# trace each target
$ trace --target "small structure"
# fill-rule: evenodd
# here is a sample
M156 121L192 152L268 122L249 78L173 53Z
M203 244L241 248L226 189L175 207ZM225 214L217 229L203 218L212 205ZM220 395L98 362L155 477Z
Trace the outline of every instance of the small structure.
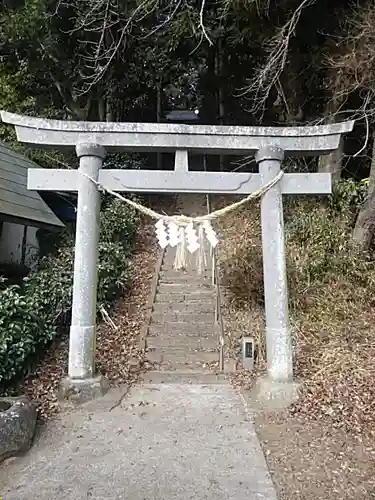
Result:
M39 250L38 242L36 235L38 228L61 228L65 225L60 221L36 191L27 190L27 169L38 168L36 164L24 156L14 152L0 141L0 264L20 264L29 268L34 262Z
M331 194L331 174L293 173L281 175L281 166L285 155L310 156L328 154L337 149L343 134L352 130L354 122L308 127L276 127L211 126L175 124L77 122L48 120L1 112L2 121L16 125L17 139L26 144L60 148L75 148L80 161L79 170L63 170L29 169L28 189L60 191L78 191L78 199L72 316L69 353L69 377L71 384L82 390L88 386L93 387L93 396L104 389L99 377L95 377L96 298L100 195L99 186L115 191L175 193L208 193L249 195L267 184L271 186L261 197L261 215L263 255L268 376L260 385L259 396L271 399L282 393L288 399L295 396L291 334L289 321L283 210L283 194ZM175 171L101 169L107 150L175 152ZM204 154L253 154L259 167L259 174L189 171L188 156L190 152Z
M200 119L199 114L199 110L192 111L190 110L173 110L166 114L166 120L173 123L181 123L198 122Z
M175 109L177 110L172 110L165 114L165 118L166 122L175 123L196 124L200 122L199 110L197 109L193 111L184 109ZM195 153L195 154L189 153L189 170L194 171L205 170L205 164L204 155ZM171 168L173 170L174 161L173 154L162 155L165 159L164 158L163 165L167 165L167 169Z

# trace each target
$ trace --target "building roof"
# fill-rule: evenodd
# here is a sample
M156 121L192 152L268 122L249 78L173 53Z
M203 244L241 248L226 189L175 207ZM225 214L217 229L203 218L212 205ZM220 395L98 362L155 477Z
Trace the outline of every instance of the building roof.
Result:
M31 226L40 227L53 226L64 227L64 225L47 205L36 191L27 190L27 172L28 168L39 168L39 166L26 157L11 150L7 145L0 141L0 219Z
M167 120L172 121L199 121L199 111L197 114L195 111L187 110L173 110L168 113L165 116Z

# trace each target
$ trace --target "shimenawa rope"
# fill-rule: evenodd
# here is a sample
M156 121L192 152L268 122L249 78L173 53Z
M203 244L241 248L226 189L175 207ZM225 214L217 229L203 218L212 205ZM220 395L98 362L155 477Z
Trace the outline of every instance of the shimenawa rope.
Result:
M244 205L251 200L263 196L266 192L280 181L283 175L283 171L280 171L278 175L273 179L260 188L241 200L223 208L202 216L192 217L181 215L174 215L170 216L157 213L157 212L134 201L124 197L118 193L106 187L88 175L82 172L79 172L91 181L99 188L126 203L145 215L149 216L154 219L168 223L175 223L179 228L179 242L177 246L174 268L178 270L187 268L187 240L185 230L187 227L194 224L198 226L198 237L199 251L197 256L198 272L200 274L205 266L206 258L204 247L205 223L210 225L211 221L224 216Z

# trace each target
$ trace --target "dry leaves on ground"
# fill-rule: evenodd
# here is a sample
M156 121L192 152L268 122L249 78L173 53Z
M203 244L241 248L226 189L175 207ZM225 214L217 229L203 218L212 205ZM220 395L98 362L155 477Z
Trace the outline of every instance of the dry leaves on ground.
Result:
M152 224L149 220L144 220L137 234L134 252L131 263L131 273L132 279L122 299L118 301L109 314L112 321L116 325L116 329L106 322L102 321L98 327L96 353L96 364L98 371L104 375L114 384L133 384L138 378L141 372L146 369L143 351L139 350L138 341L140 331L147 317L148 310L147 305L157 257L159 251ZM64 335L56 341L55 345L51 347L44 358L27 378L24 384L24 393L39 403L39 414L43 421L59 411L58 392L61 379L66 376L68 361L68 336Z
M278 492L279 500L320 500L324 499L337 500L375 500L375 480L374 476L375 462L375 452L372 442L366 439L361 444L352 436L341 429L334 429L329 420L323 421L316 421L308 420L302 415L292 415L287 411L279 414L271 413L261 413L255 416L255 424L270 471Z
M331 281L317 297L313 296L307 308L310 315L298 308L292 311L292 326L295 350L295 375L303 381L303 391L299 402L282 413L260 413L256 415L256 425L263 449L281 500L319 500L326 498L337 500L357 498L363 500L375 500L375 373L373 361L375 356L374 329L374 313L367 303L354 294L354 301ZM264 308L262 304L262 280L258 275L262 270L259 222L254 211L240 212L221 221L221 259L229 276L226 285L232 286L231 295L222 290L225 301L223 310L228 353L241 358L240 338L245 334L254 337L262 351L264 347ZM258 376L264 372L264 353L260 352L254 374L241 370L232 376L232 384L249 390ZM244 293L238 295L237 284L244 289ZM242 299L238 301L233 300L233 292Z

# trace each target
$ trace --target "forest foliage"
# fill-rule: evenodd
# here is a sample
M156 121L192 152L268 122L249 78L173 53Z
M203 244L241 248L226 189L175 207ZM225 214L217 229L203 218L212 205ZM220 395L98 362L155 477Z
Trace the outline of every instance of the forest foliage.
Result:
M372 0L363 1L335 0L328 2L317 0L232 0L212 1L98 0L94 2L83 0L6 0L0 10L1 76L1 103L4 108L46 116L81 119L154 121L157 117L157 92L161 89L163 105L199 106L206 122L243 123L302 123L334 118L338 113L341 119L366 110L370 119L373 101L372 67L374 55L372 44L375 6Z

